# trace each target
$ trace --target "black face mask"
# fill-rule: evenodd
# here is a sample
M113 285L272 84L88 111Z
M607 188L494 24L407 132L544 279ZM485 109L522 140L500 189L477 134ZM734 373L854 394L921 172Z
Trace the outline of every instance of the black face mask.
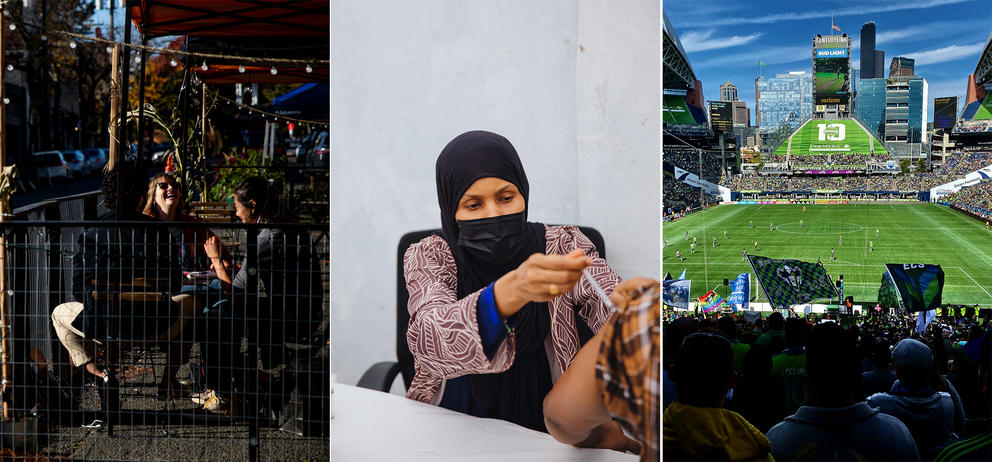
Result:
M519 213L472 220L458 221L459 227L459 236L457 245L462 248L475 259L497 266L504 266L516 258L519 252L526 249L526 219L524 211Z

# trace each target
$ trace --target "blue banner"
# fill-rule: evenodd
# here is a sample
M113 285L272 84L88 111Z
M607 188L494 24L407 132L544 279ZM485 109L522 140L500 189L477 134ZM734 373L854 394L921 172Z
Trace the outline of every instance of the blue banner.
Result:
M885 264L886 268L891 281L897 290L898 295L904 309L909 312L923 312L931 310L941 305L942 291L944 283L944 273L940 265L922 264Z
M691 280L680 279L678 280L668 280L663 282L663 303L664 305L682 309L688 309L689 307Z
M773 309L782 309L820 299L834 299L838 294L830 278L821 264L788 259L782 259L778 260L765 257L747 255L748 260L755 274Z
M750 293L750 273L741 273L737 278L732 281L730 285L731 289L731 293L727 299L727 301L733 308L735 312L738 309L747 309L749 305Z

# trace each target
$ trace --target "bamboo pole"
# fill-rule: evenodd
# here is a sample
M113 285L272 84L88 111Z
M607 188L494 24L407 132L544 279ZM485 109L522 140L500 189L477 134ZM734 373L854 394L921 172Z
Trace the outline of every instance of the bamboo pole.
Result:
M110 136L109 157L105 170L108 171L114 168L118 160L120 149L119 137L118 136L120 126L117 121L120 111L120 63L121 45L114 45L111 61L112 63L111 80L110 84L111 88L110 95L111 95L110 108L110 123L109 132Z
M6 243L1 232L0 235L0 348L2 352L0 356L0 396L2 400L2 420L10 420L9 398L12 382L10 328L11 322L10 301L7 295L6 273ZM6 43L4 39L6 27L4 19L4 15L0 14L0 173L6 165L6 153L5 144L7 132L6 127L6 105L2 102L6 95L5 82L6 76L5 49ZM3 216L7 211L9 204L4 203L0 209L0 221L3 221Z
M202 180L201 201L207 202L206 161L207 152L206 147L207 120L206 122L207 98L206 82L201 82L201 140L200 151L202 156L201 159L201 175Z

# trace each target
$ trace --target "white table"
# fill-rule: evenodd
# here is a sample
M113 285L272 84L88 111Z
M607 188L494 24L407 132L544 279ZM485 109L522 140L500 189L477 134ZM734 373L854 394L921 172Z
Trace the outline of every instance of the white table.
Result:
M332 397L331 442L331 460L337 462L414 461L456 461L583 462L615 461L622 462L637 462L637 456L604 449L585 449L559 443L549 435L500 420L479 418L408 399L401 396L334 383Z

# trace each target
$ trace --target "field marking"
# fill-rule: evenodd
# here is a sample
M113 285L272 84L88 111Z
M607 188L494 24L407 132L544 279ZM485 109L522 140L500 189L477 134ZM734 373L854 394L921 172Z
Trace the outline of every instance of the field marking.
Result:
M794 224L798 224L798 222L791 222L776 226L775 229L781 231L785 233L796 234L828 235L851 233L861 231L865 227L851 223L827 221L828 222L817 222L820 223L836 223L836 224L857 226L859 228L849 231L825 232L808 232L804 233L780 229L781 226L791 225Z
M893 206L892 204L889 204L889 207L893 209L892 210L895 212L898 212Z
M961 270L966 276L974 282L976 286L977 286L991 298L992 298L992 294L991 294L982 287L977 281L973 279L970 275L964 268L960 267L955 267Z

